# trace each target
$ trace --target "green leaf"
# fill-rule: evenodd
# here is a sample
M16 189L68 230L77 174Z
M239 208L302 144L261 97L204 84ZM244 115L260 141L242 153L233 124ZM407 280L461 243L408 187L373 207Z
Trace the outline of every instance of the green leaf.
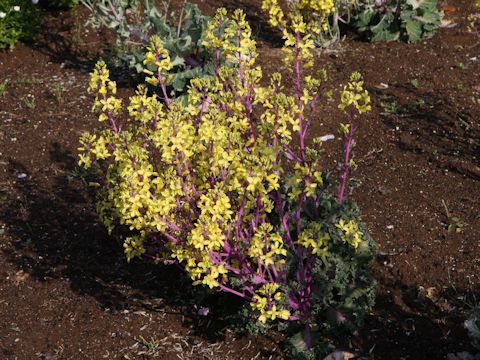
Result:
M420 22L413 20L408 20L405 25L405 29L408 35L408 42L415 42L421 39L422 37L422 25Z
M367 27L373 20L374 15L375 17L375 13L372 11L366 11L361 13L360 13L356 21L356 26L359 27L363 27L361 28Z
M142 73L143 71L143 67L141 63L137 63L135 64L134 65L135 70L136 68L137 73Z
M175 56L171 58L171 59L173 66L181 66L183 67L185 63L184 58L177 55L173 55Z
M291 337L289 340L289 341L296 351L300 353L305 351L309 348L308 347L304 339L304 337L303 332L299 332Z
M387 10L382 6L377 5L376 0L363 0L354 13L352 19L353 24L356 28L358 32L363 34L369 39L373 41L384 41L399 40L409 42L414 42L424 38L428 38L433 36L434 32L440 25L442 14L437 8L437 0L387 0Z
M166 18L163 16L161 17L150 17L149 20L153 26L155 33L162 37L171 36L172 31L171 27L167 24Z

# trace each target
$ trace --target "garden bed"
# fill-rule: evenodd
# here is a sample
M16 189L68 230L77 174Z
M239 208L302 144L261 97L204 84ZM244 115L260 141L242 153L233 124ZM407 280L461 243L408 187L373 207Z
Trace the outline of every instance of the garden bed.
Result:
M0 354L7 359L150 358L274 359L282 357L282 336L275 333L257 336L239 336L226 328L224 304L234 307L239 300L226 296L195 300L189 284L176 269L137 262L126 264L120 243L109 237L96 216L94 202L85 185L75 177L79 134L97 126L97 117L90 111L93 97L86 92L88 75L110 36L85 27L87 9L47 15L37 42L0 54L0 83L9 79L0 98ZM353 337L340 340L339 346L356 353L378 359L440 359L453 352L472 351L463 324L479 293L480 259L480 39L467 32L466 16L474 10L470 1L462 0L445 17L457 26L439 30L434 38L414 44L364 42L349 34L338 47L318 56L318 66L328 69L330 86L338 91L353 70L362 72L373 102L373 110L361 122L355 153L359 169L353 173L358 185L353 196L363 210L363 219L380 248L371 270L379 283L377 303L363 328ZM207 1L194 1L209 15L219 6L240 7L246 11L259 45L259 61L267 73L283 69L280 37L266 23L259 1ZM326 104L318 113L314 134L336 133L343 116L334 104ZM119 71L120 94L125 97L132 93L133 85ZM199 306L209 306L209 315L202 316ZM461 231L448 231L448 225L461 226ZM341 146L332 141L330 151ZM331 167L335 158L325 159ZM451 216L447 218L445 203Z

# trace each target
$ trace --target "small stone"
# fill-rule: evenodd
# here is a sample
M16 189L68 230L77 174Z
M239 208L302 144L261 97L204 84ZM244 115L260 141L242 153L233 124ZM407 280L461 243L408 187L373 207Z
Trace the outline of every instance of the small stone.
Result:
M461 352L456 354L452 353L451 353L447 355L447 360L475 360L479 358L467 352Z
M323 143L324 142L331 140L334 140L335 138L336 137L332 134L326 134L328 135L321 136L320 139Z
M203 307L198 310L197 314L201 316L207 316L209 313L209 308Z

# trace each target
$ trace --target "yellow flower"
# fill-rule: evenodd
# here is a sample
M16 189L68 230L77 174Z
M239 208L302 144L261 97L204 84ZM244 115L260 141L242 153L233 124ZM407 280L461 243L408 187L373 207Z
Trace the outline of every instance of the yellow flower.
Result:
M259 311L260 314L258 319L261 323L265 324L269 320L275 320L277 317L284 320L288 320L290 316L290 311L282 308L276 305L285 300L285 296L279 289L279 285L275 283L265 283L261 288L257 290L256 294L253 297L255 301L251 303L251 307L255 310Z
M350 81L344 88L341 94L341 102L339 106L340 109L343 110L352 105L357 109L358 113L362 114L371 110L370 97L367 90L363 86L364 82L363 82L361 74L357 72L353 72L350 78Z
M289 47L295 47L295 38L297 34L301 34L302 42L298 44L300 52L299 57L307 59L311 56L308 49L314 47L314 41L322 33L327 34L329 30L329 17L337 11L333 0L299 0L287 2L287 12L283 11L277 0L262 0L262 9L268 12L270 25L280 28L284 35L286 50L288 50L287 61L291 61L292 54L295 49Z
M359 230L358 225L354 220L347 221L346 223L344 219L340 219L338 223L334 225L342 231L342 238L344 242L346 242L356 249L362 241L363 233Z
M298 242L301 245L306 248L311 248L312 254L316 254L317 256L324 257L328 254L328 243L331 239L329 234L323 231L321 227L318 223L312 223L307 229L303 230L299 237Z

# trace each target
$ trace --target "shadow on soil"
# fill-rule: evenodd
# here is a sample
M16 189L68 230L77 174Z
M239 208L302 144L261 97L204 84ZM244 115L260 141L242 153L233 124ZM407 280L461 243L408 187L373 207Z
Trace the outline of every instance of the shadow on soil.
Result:
M480 125L474 116L466 108L456 104L454 99L434 93L425 93L411 85L396 86L383 92L373 88L371 91L379 101L385 123L390 127L399 131L398 145L404 150L422 154L427 157L429 161L442 167L474 179L480 180Z
M246 13L246 19L252 27L252 35L254 39L263 41L269 43L272 47L279 48L283 46L284 42L282 38L281 32L277 31L273 28L272 28L268 22L268 15L259 5L249 2L248 5L242 4L237 0L230 0L226 1L223 1L223 5L229 12L233 13L234 10L240 8Z
M71 176L76 167L76 157L55 143L50 150L50 158L54 166L43 173L16 181L15 187L0 204L0 217L6 223L5 235L11 239L11 245L4 250L6 259L37 281L68 281L74 293L94 297L102 308L113 312L143 310L177 313L184 317L186 326L192 325L194 332L207 340L220 341L227 324L226 316L235 314L243 303L236 298L227 294L209 294L198 287L193 287L182 271L172 266L157 265L149 261L133 261L129 265L126 261L121 243L108 234L96 216L93 196L86 191L87 186ZM12 179L21 173L29 173L29 169L20 163L10 160L8 170ZM208 318L197 315L198 307L208 307L210 311Z
M66 16L64 11L50 11L45 18L42 31L34 42L27 45L37 52L48 57L49 61L58 64L67 69L77 70L86 73L90 73L99 59L103 59L107 62L112 80L116 81L119 87L135 87L142 78L136 71L125 66L121 66L115 61L114 50L115 39L106 31L101 30L93 31L94 29L86 25L89 14L88 9L80 6L71 11L75 11L73 16ZM89 29L88 33L85 29Z
M384 263L385 257L379 256L376 262L374 275L380 283L379 292L372 314L367 320L357 340L361 343L352 342L366 352L371 349L375 359L413 359L417 360L444 359L448 354L466 351L476 353L470 342L467 332L463 325L480 293L480 288L472 289L460 289L451 287L438 290L434 288L426 289L407 286L382 270L377 270L381 268L385 269Z
M49 11L43 22L41 32L33 43L29 44L30 47L42 54L48 56L51 62L61 64L67 68L85 71L90 71L99 55L98 51L103 47L99 46L106 41L102 33L90 49L94 51L86 51L84 43L89 41L81 37L82 31L81 21L85 22L87 18L86 14L86 10L79 6L74 11L74 16L66 16L64 11ZM78 9L82 9L82 16L79 15Z

